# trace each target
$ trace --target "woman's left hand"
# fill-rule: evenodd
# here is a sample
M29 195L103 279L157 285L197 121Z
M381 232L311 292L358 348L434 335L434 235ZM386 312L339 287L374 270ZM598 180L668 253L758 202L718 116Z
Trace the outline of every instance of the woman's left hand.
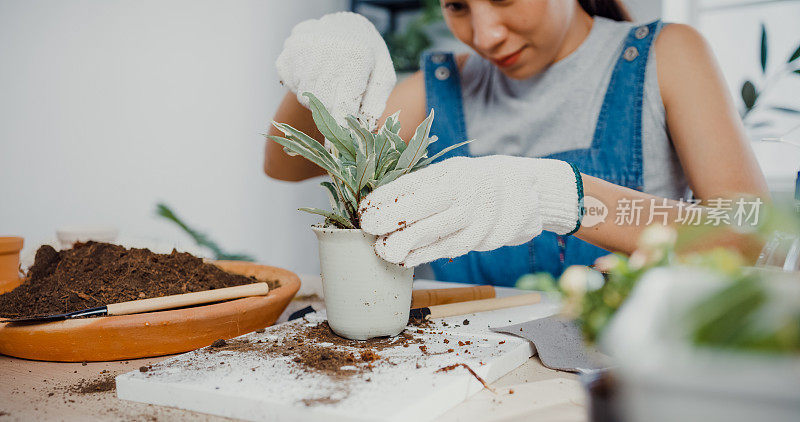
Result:
M454 157L401 177L394 181L377 189L361 201L359 209L361 228L366 232L379 236L375 244L375 251L387 261L412 267L441 258L453 258L474 250L483 251L525 243L546 229L562 235L576 228L579 214L576 174L568 163L557 160L496 155L475 158L465 157Z

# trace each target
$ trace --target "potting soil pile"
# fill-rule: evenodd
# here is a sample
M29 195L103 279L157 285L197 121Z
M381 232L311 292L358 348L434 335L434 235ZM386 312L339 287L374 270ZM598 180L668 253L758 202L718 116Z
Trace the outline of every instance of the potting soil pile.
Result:
M40 247L24 283L10 292L0 295L0 317L15 317L41 315L70 312L125 301L215 289L253 283L261 280L229 273L190 254L173 251L169 254L155 254L147 249L127 248L107 243L87 242L75 244L72 249L57 251L48 244ZM271 289L277 287L277 281L267 281Z

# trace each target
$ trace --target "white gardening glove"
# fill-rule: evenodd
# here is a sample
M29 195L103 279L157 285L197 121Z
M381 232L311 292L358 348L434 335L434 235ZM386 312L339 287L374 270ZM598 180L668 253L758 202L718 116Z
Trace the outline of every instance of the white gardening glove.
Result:
M367 232L379 236L375 244L377 254L390 262L412 267L441 258L453 258L474 250L483 251L525 243L546 230L565 235L575 228L579 217L578 189L575 173L567 162L556 160L495 155L475 158L454 157L401 177L394 181L377 189L362 200L359 208L361 228Z
M382 114L389 96L396 82L396 77L386 44L372 23L361 15L348 12L340 12L304 21L295 26L284 44L284 48L276 62L278 74L283 84L296 94L299 102L308 108L309 102L302 92L311 92L328 108L334 118L342 125L346 125L345 117L350 114L360 118L373 130Z

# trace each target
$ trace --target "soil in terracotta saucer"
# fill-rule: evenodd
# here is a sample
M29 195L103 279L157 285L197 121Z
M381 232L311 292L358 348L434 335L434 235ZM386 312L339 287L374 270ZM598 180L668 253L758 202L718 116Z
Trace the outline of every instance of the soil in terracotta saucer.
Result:
M57 251L48 244L40 247L24 283L10 292L0 295L0 317L19 317L70 312L119 302L228 287L259 282L255 278L229 273L190 254L173 251L169 254L156 254L147 249L127 248L107 243L87 242L75 244L72 249ZM276 281L267 281L272 290L279 285Z

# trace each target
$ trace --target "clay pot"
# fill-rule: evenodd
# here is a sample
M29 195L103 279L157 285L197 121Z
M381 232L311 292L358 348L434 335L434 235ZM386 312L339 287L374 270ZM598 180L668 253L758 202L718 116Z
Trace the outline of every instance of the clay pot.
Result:
M379 257L373 249L376 236L366 233L359 229L343 229L314 226L312 228L319 240L319 250L324 297L329 326L337 334L348 339L363 340L375 337L398 335L407 326L410 309L413 277L413 269L390 263Z
M20 261L20 252L23 246L23 238L19 237L0 237L0 294L15 289L20 283L19 269Z
M281 268L236 261L210 261L224 270L265 281L270 279L279 281L280 285L266 296L255 296L201 306L137 314L78 319L31 325L0 323L0 353L26 359L67 362L124 360L185 352L209 345L217 339L229 339L273 324L285 309L300 287L300 279L296 274Z

